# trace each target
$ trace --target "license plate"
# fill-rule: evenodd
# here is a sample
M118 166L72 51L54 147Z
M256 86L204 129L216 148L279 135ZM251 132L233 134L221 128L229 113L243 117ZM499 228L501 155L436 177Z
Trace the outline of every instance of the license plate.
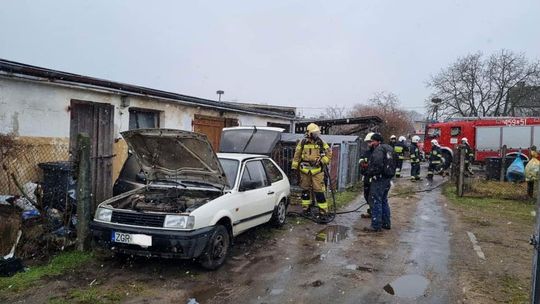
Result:
M142 247L147 247L152 246L152 237L148 235L140 234L134 234L118 232L113 231L111 237L112 242L138 245Z

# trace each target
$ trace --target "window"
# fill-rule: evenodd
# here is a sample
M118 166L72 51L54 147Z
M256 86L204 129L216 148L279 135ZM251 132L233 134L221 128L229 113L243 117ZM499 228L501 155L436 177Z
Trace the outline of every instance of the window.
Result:
M158 111L142 109L129 109L129 129L131 130L135 129L154 128L159 128L159 116L160 112Z
M228 184L231 189L233 188L236 181L237 174L238 170L238 163L240 163L236 160L228 159L224 159L220 158L219 160L227 178Z
M431 138L436 138L440 136L440 128L429 128L427 132L428 137Z
M271 185L267 178L266 173L260 161L251 161L246 163L240 185L241 189L251 190L265 187Z
M461 133L461 127L452 127L451 130L451 137L456 137L460 135Z
M272 161L268 159L263 159L263 164L265 168L269 178L272 183L279 181L283 179L283 177L280 171L277 167Z

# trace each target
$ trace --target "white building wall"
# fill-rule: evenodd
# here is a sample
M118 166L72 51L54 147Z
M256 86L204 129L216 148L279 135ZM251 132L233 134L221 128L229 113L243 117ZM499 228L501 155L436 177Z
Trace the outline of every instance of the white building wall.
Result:
M161 127L193 131L192 122L195 114L211 116L221 116L227 118L237 118L240 125L246 126L250 125L265 126L270 122L289 124L291 120L231 112L225 112L220 115L220 111L188 105L182 105L175 102L152 98L133 96L127 97L130 106L125 108L121 107L121 99L119 94L78 87L69 87L52 83L0 77L0 133L8 133L12 132L19 136L46 137L69 137L70 127L70 117L69 106L72 99L78 100L111 104L115 106L114 119L115 137L120 137L119 133L129 128L129 107L143 108L148 109L162 111L160 119Z

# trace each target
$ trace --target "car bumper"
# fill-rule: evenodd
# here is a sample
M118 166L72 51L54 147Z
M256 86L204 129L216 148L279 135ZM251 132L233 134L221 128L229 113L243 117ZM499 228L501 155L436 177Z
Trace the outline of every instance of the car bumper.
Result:
M184 231L166 230L147 228L122 226L111 223L104 223L92 221L90 227L94 242L101 247L117 252L149 257L161 257L190 259L199 257L203 252L215 227L207 227L191 231ZM113 231L126 233L147 235L152 237L152 246L145 248L137 245L118 243L112 241L112 235Z

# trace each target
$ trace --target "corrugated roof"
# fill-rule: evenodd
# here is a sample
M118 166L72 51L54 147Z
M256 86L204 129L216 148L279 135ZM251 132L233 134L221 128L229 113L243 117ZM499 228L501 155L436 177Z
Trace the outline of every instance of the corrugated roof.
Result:
M294 119L295 115L287 115L281 112L277 113L272 111L243 106L226 102L223 102L201 98L165 91L107 80L86 76L65 72L34 66L2 59L0 59L0 74L9 75L17 75L44 78L50 81L67 84L78 84L105 89L123 93L127 95L143 95L151 97L171 99L179 102L186 103L209 108L215 108L237 112L246 113L288 119Z

